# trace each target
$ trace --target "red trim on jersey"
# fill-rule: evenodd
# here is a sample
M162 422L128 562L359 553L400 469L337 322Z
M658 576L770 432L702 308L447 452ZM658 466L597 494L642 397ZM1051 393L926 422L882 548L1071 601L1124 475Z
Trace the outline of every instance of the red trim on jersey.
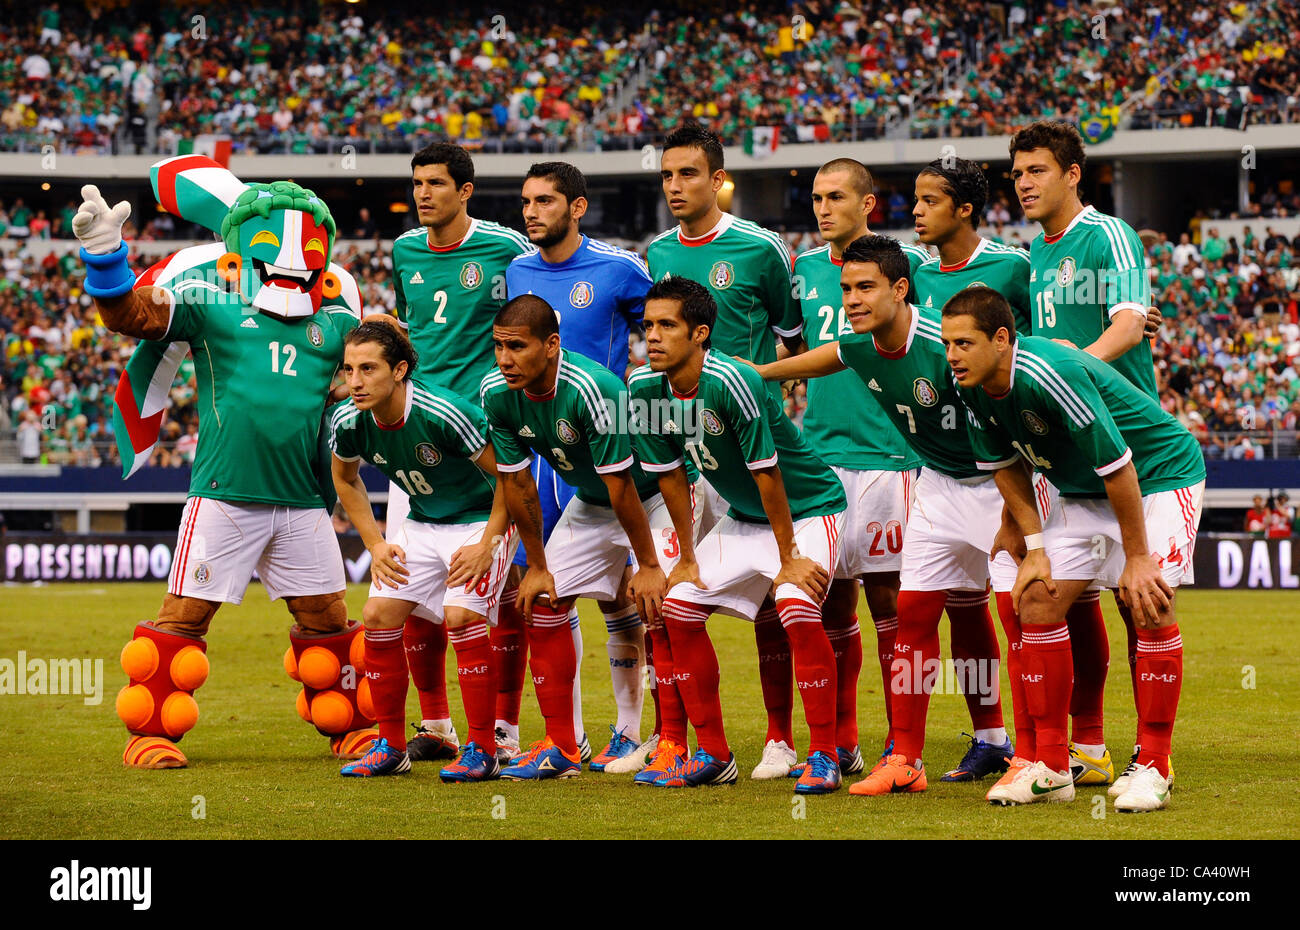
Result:
M715 230L701 237L695 238L689 238L684 235L679 226L678 233L678 239L681 244L690 247L702 246L711 243L719 234L719 230Z
M453 251L459 248L469 236L469 230L460 240L449 246L438 247L433 245L426 235L426 244L430 251L436 253L444 253Z
M891 359L898 359L902 358L906 355L907 349L906 343L898 350L891 351L885 350L876 343L873 338L873 344L878 354L884 358Z
M698 385L689 392L685 393L678 392L670 383L670 390L675 398L680 399L687 400L695 398L698 393Z
M839 267L843 266L843 258L838 259L831 255L828 250L828 257L830 261L834 266Z
M399 430L404 426L405 420L405 416L400 420L393 424L386 424L378 420L372 410L372 418L376 426L380 429L386 431L395 431Z
M951 272L963 269L971 260L974 256L974 252L970 256L958 263L951 265L944 265L940 260L939 270L942 272Z
M1058 233L1050 236L1045 234L1043 240L1045 244L1053 244L1060 240L1069 230L1070 227L1067 224L1067 228Z
M148 286L152 286L161 274L176 253L172 253L157 262L139 276L132 288L137 289Z

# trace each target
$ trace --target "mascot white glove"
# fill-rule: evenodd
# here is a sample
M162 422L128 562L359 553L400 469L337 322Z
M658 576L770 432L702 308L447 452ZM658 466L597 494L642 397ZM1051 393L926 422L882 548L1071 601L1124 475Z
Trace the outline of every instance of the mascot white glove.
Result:
M129 201L121 201L110 209L97 187L91 183L82 187L83 202L72 221L73 232L87 252L94 254L107 254L117 251L122 242L122 228L131 211Z

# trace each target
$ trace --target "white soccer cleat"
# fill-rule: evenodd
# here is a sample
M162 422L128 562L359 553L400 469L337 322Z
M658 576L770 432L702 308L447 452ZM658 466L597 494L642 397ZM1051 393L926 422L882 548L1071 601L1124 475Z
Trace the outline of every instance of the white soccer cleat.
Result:
M769 740L765 746L759 764L752 770L751 779L758 780L767 780L787 777L792 766L799 762L798 757L792 748L784 741Z
M1148 812L1166 807L1171 793L1172 781L1162 776L1155 766L1135 765L1133 773L1128 777L1125 792L1115 799L1115 810L1125 812Z
M1108 789L1108 795L1113 798L1117 798L1126 792L1132 776L1138 768L1137 761L1140 748L1135 746L1133 754L1126 766Z
M988 801L1001 806L1022 805L1044 801L1053 802L1072 802L1075 797L1074 783L1068 768L1062 772L1053 771L1040 761L1022 768L1009 780L1005 779L992 787L986 795Z
M624 756L606 764L604 770L608 774L635 774L642 770L657 750L659 743L659 734L654 734L633 751Z

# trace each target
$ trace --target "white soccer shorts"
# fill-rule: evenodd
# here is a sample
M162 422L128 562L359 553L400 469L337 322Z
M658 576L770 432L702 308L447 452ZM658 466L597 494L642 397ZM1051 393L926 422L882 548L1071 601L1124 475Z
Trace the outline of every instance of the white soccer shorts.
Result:
M1017 572L1011 556L1003 555L990 565L989 555L1001 520L1003 500L992 477L958 480L928 468L922 468L917 483L913 486L902 554L901 589L916 591L962 590L984 590L992 572L995 591L1010 591Z
M739 521L725 514L715 526L695 547L703 590L688 582L675 585L667 596L702 606L712 606L715 611L752 621L782 567L775 536L769 525ZM794 522L795 547L801 555L817 562L834 578L839 556L838 545L846 520L842 511L833 515L809 517ZM774 593L777 599L794 598L813 602L805 592L791 584L781 584Z
M499 607L499 600L519 541L512 525L495 553L489 574L474 589L464 586L448 589L447 580L453 555L460 547L480 541L487 526L486 521L462 524L432 524L406 518L392 542L403 549L409 574L407 583L398 588L372 585L367 596L415 602L412 614L441 624L447 607L462 607L484 617L495 626Z
M173 595L239 604L255 571L272 599L337 593L345 589L344 564L330 516L323 508L296 508L266 504L236 503L192 496L186 500L167 589Z
M409 496L403 488L395 482L390 480L386 507L385 528L385 541L395 543L398 539L409 512Z
M902 549L911 492L916 479L916 471L855 470L831 466L843 485L847 500L844 533L840 541L840 558L835 578L854 579L868 573L900 571L902 563Z

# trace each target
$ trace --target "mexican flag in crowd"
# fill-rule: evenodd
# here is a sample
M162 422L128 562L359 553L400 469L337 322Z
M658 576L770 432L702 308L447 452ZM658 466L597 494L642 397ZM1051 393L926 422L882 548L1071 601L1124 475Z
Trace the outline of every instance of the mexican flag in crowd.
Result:
M743 149L746 155L757 158L763 158L774 152L778 147L780 139L780 134L777 127L767 126L749 128L744 132L743 143Z

